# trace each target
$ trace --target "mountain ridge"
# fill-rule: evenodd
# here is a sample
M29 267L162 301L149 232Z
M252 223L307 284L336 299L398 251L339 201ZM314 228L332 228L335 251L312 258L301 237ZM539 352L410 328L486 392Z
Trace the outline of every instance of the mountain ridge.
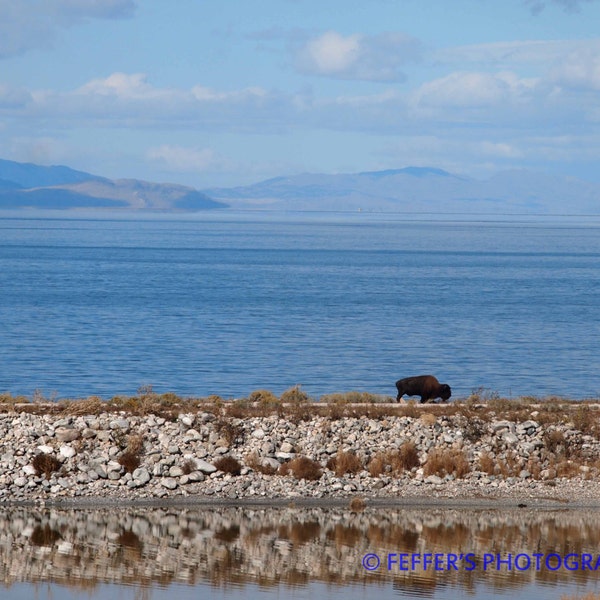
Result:
M155 183L132 179L119 179L115 180L72 169L66 166L44 166L0 159L0 208L16 209L21 208L65 209L74 208L103 208L165 210L201 210L225 208L227 204L216 201L194 188L177 184Z
M210 197L227 202L232 208L287 210L343 210L347 211L468 213L557 214L573 213L586 214L600 214L600 185L570 177L544 174L524 169L512 169L499 172L486 179L479 180L432 167L407 167L400 169L340 174L307 173L269 179L251 185L228 188L210 188L203 190Z
M171 211L191 211L229 208L247 210L337 211L346 212L359 211L407 213L474 214L600 214L600 184L560 175L540 173L524 169L512 169L498 172L486 179L476 179L434 167L420 166L342 174L310 173L275 177L244 186L199 189L174 183L157 183L134 179L111 179L73 169L67 166L44 166L0 159L0 208L104 208Z

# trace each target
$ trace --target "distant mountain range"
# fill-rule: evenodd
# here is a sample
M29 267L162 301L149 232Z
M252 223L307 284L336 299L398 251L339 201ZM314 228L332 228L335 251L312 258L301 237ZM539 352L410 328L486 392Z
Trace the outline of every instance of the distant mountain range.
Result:
M227 207L226 204L214 200L194 188L173 184L161 184L131 179L112 180L62 166L40 166L34 164L0 160L0 208L35 208L56 209L79 208L118 208L168 210L201 210Z
M408 167L403 169L335 175L319 174L304 174L288 177L279 177L248 186L231 188L217 188L202 190L210 197L223 201L236 208L288 209L301 210L419 212L427 213L534 214L600 214L600 185L564 176L553 176L525 170L503 171L484 181L453 174L437 168Z
M271 179L248 186L199 190L176 184L162 184L132 179L113 180L62 166L43 166L0 159L0 208L117 208L191 211L223 208L267 210L330 211L359 211L414 213L527 214L600 214L600 185L569 177L548 175L525 170L503 171L488 179L479 180L450 173L437 168L417 167L349 174L303 174Z

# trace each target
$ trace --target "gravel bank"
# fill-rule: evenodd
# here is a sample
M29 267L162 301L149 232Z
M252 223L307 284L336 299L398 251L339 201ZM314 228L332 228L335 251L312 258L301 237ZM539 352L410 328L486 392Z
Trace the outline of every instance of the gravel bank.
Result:
M600 502L600 443L595 437L581 433L570 421L546 426L536 421L536 410L525 421L467 419L463 415L441 416L426 413L420 416L346 417L336 419L320 416L307 420L295 420L275 415L240 419L204 412L181 414L172 422L156 415L138 416L110 413L85 416L60 416L17 413L0 415L0 502L6 504L45 501L70 504L107 501L151 502L346 502L358 496L375 502L444 501L512 501L530 504L593 505ZM323 473L316 479L298 478L290 468L287 475L269 474L301 456L317 462ZM356 473L335 471L331 459L347 456L341 452L355 455L359 465ZM393 461L411 444L416 463L403 470ZM225 456L239 461L241 469L237 475L216 468ZM379 468L374 468L373 459L379 459Z

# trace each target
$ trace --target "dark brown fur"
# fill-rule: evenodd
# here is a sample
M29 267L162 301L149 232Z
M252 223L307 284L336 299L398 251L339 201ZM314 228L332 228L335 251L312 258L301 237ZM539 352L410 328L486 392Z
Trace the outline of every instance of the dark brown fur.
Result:
M445 384L440 384L436 377L429 375L422 375L401 379L396 382L396 387L398 391L397 400L399 402L403 395L414 396L421 396L420 402L423 403L436 398L440 398L445 401L449 399L451 395L451 389L449 385Z

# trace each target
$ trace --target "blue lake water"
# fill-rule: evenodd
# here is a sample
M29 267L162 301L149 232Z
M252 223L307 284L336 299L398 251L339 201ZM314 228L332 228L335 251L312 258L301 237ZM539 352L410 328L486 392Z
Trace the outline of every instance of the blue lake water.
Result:
M355 390L395 395L395 379L430 372L453 387L453 397L464 397L479 388L508 397L529 396L600 397L600 218L506 218L500 221L401 215L236 213L212 212L185 216L9 213L0 215L0 392L32 395L35 389L60 398L133 394L141 385L192 396L242 397L261 387L279 393L298 383L312 396Z

